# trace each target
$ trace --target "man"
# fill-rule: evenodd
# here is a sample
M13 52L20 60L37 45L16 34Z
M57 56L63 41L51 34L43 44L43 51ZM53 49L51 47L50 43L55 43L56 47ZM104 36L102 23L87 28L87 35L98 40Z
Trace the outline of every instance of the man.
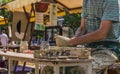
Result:
M80 26L77 30L74 37L70 39L70 40L66 38L62 39L63 37L61 39L59 35L59 39L61 40L58 41L63 41L65 42L66 40L66 46L70 46L82 45L84 44L90 47L93 47L89 45L93 44L97 44L98 42L105 41L118 41L118 39L120 35L120 0L83 0L83 4L82 15L81 15L82 17ZM120 50L118 53L118 50L117 51L116 50L117 49L119 49L118 47L120 47L120 46L116 47L118 44L115 44L111 45L104 45L106 46L111 47L115 49L114 51L115 51L117 52L119 58L120 60ZM57 44L60 45L58 42L57 40ZM65 45L60 44L62 45L60 46L65 46ZM99 47L99 44L98 45Z
M117 39L119 38L120 34L120 0L83 0L83 1L82 18L80 26L77 30L74 37L69 40L71 41L69 41L71 46L75 45L84 44L88 44L93 42L97 42L103 40L118 41ZM87 32L85 35L86 30Z

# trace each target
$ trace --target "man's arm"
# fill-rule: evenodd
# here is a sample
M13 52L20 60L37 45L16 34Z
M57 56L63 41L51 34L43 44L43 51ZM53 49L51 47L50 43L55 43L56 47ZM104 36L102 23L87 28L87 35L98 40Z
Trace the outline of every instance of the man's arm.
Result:
M85 26L85 19L83 18L82 17L80 25L76 32L75 33L75 37L81 36L81 35L85 34L86 31Z
M105 38L106 38L107 35L111 27L112 21L105 20L101 22L99 29L93 32L80 36L72 38L71 37L70 44L71 45L74 46L72 45L84 44L93 42L101 40Z

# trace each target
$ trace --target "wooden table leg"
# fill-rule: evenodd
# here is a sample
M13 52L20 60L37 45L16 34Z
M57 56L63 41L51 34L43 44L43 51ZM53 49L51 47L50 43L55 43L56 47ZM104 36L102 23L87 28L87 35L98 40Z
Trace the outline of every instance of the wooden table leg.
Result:
M35 63L35 74L39 74L39 63Z
M63 67L63 74L65 74L65 67Z
M13 61L15 62L15 66L14 69L13 74L15 74L18 64L18 61Z
M26 62L24 62L22 69L22 74L24 74L25 66L26 66Z
M13 70L12 66L13 67L12 61L9 57L8 59L8 74L11 74L11 70L12 72Z
M54 74L59 74L60 72L59 68L60 70L59 66L55 65L54 68Z
M92 65L91 61L88 65L87 72L87 74L92 74Z

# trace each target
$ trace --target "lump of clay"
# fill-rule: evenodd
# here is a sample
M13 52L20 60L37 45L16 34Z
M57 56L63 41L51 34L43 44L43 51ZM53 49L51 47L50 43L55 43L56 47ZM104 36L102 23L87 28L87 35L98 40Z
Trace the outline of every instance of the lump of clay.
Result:
M64 46L69 46L69 42L70 38L64 36L56 35L55 34L56 44L57 46L66 47Z

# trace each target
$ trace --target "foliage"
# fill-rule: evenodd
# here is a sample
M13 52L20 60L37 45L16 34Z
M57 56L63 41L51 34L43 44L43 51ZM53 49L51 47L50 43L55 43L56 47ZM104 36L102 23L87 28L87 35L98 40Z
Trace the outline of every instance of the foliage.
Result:
M64 22L65 26L69 26L73 28L74 30L74 31L79 27L81 18L81 14L80 13L78 14L67 14L62 18L64 18Z
M6 4L5 3L13 1L14 0L0 0L1 5L2 4Z
M0 16L2 16L6 18L9 18L9 13L10 15L9 10L6 9L4 10L1 9L0 12ZM0 0L0 5L3 5L7 3L13 1L11 0ZM4 25L0 25L0 31L3 30L7 30L7 29L6 25L2 24ZM11 22L8 23L11 24ZM9 21L11 21L10 19Z
M5 11L0 10L0 15L6 17L7 19L9 15L9 11L7 10L3 10ZM12 1L13 0L0 0L1 5L5 4ZM3 15L4 14L6 15Z
M2 10L1 8L0 12L0 16L2 16L6 18L9 18L10 14L9 10L6 9ZM12 1L13 0L0 0L1 5L5 4Z

